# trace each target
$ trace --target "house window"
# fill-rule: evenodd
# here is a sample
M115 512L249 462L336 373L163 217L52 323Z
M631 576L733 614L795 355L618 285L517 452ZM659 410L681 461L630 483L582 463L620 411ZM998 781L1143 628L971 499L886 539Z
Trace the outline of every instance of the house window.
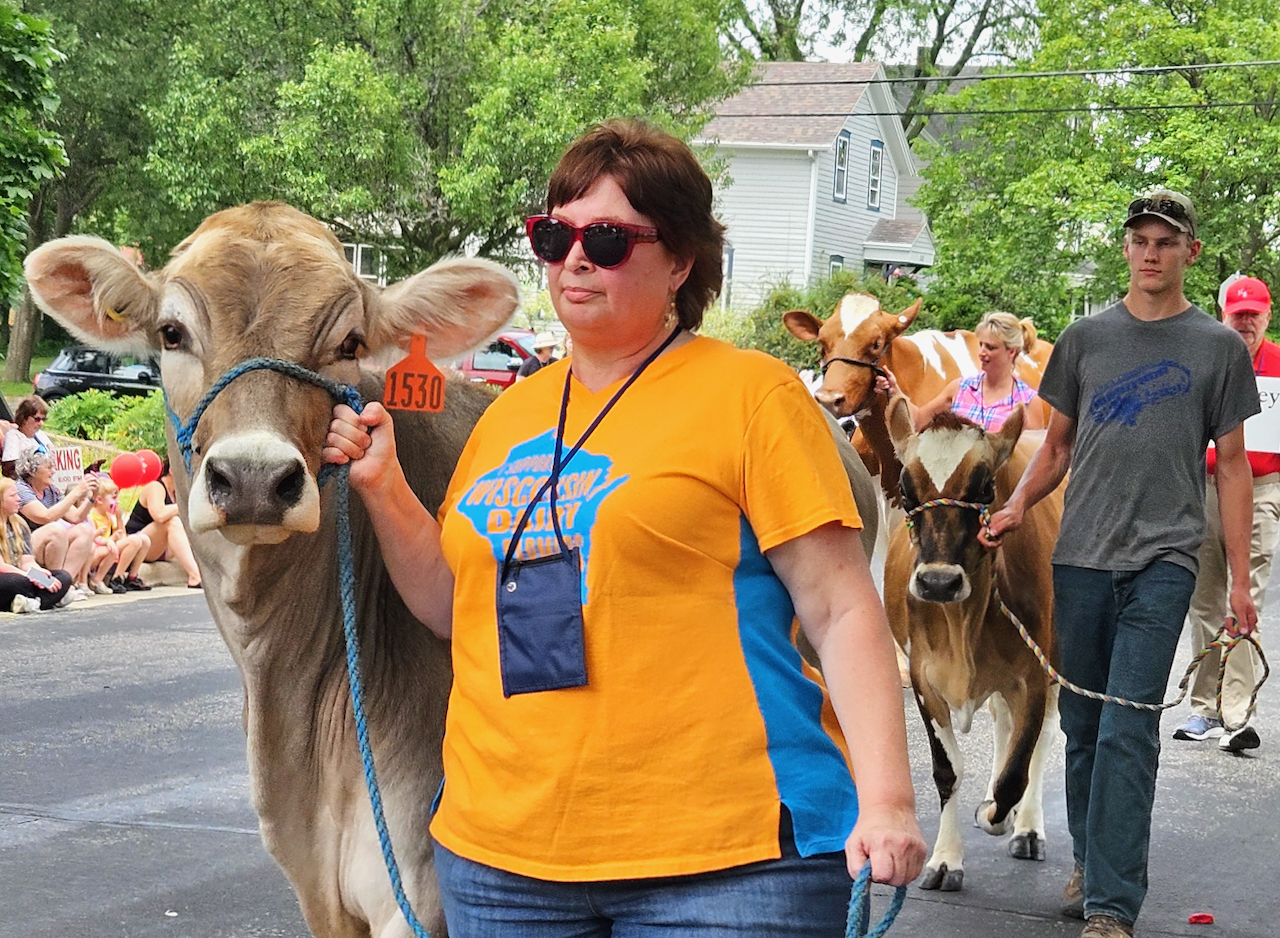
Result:
M833 198L840 202L846 201L848 174L850 136L847 131L842 131L837 138L835 149L834 164Z
M359 244L343 243L344 255L351 264L360 278L372 282L385 286L386 270L385 257L380 249L373 245L363 243Z
M867 203L869 208L876 210L880 209L883 168L883 143L879 141L872 141L870 152L868 190Z
M844 269L844 259L842 255L829 255L829 276L834 275L835 272L840 271Z

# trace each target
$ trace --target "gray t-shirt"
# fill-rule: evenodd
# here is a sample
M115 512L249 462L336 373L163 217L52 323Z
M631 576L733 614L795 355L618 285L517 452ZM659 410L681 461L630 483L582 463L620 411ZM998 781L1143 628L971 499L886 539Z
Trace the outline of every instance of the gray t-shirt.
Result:
M1249 350L1238 334L1193 306L1172 318L1151 322L1139 321L1121 302L1096 315L1073 323L1059 336L1038 393L1057 410L1076 421L1076 433L1062 524L1053 563L1096 569L1134 571L1163 559L1197 572L1197 556L1203 533L1206 446L1261 410Z

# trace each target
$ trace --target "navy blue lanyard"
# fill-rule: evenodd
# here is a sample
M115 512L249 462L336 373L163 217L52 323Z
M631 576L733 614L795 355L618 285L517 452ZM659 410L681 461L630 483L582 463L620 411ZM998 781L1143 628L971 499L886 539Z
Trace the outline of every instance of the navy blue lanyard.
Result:
M552 522L561 552L567 553L568 549L564 541L556 511L556 490L561 472L623 395L649 366L667 349L683 330L678 326L658 348L645 359L600 411L568 453L561 458L570 395L572 372L567 368L556 435L552 469L550 475L530 501L513 532L506 554L503 566L504 575L514 556L519 541L534 507L543 495L550 488L550 507Z

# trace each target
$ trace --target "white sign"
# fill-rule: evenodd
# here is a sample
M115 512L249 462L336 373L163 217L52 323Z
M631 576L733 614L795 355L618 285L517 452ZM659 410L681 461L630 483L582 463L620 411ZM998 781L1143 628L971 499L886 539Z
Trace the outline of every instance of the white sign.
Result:
M1245 421L1244 428L1246 449L1253 452L1272 453L1280 453L1280 378L1260 376L1256 379L1262 411Z
M70 446L51 450L53 469L52 483L59 491L66 492L83 477L83 465L81 448L77 446Z

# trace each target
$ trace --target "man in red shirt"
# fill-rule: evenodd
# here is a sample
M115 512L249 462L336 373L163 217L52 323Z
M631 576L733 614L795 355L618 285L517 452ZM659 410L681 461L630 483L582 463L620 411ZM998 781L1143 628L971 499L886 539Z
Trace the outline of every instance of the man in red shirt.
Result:
M1246 725L1228 734L1223 725L1237 726L1243 721L1260 668L1255 650L1247 642L1231 652L1226 670L1220 713L1216 698L1220 650L1211 650L1198 667L1192 689L1192 715L1172 733L1176 740L1200 740L1217 737L1220 750L1235 752L1256 748L1261 744L1256 727ZM1230 582L1218 509L1215 450L1211 447L1207 452L1206 530L1199 556L1199 573L1189 612L1194 648L1205 647L1227 616ZM1280 454L1248 451L1253 478L1253 518L1250 571L1252 596L1256 607L1261 610L1280 528ZM1267 285L1257 278L1245 277L1233 281L1226 291L1223 313L1225 323L1240 334L1250 350L1256 376L1280 377L1280 346L1265 339L1271 312L1271 298Z

